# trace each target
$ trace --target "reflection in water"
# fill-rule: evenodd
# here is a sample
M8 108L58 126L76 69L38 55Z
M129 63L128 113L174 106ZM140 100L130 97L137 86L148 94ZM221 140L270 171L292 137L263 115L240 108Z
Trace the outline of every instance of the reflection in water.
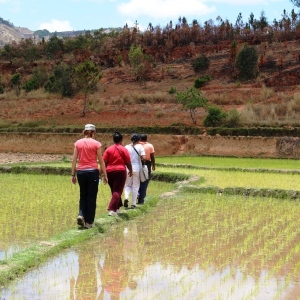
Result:
M73 250L60 255L46 264L28 273L18 280L14 281L7 289L0 289L0 299L16 299L21 300L25 299L28 300L57 299L69 299L69 282L71 277L78 273L78 267L76 261L76 255Z
M124 228L120 227L116 230L115 234L105 239L106 245L106 251L102 269L101 272L102 286L105 300L109 294L112 299L121 299L120 294L127 289L131 290L135 290L137 285L133 278L133 274L136 273L139 263L139 248L137 230L136 224L133 222L129 222Z
M9 258L15 253L21 250L21 248L20 243L16 244L17 245L11 244L12 245L7 245L4 243L2 244L0 244L0 261L3 260L5 260ZM23 247L25 247L24 245Z
M91 249L93 251L88 251L86 246L78 249L79 250L75 252L78 256L78 272L77 277L72 276L70 280L70 299L99 299L98 283L99 279L98 272L98 262L96 252Z
M154 209L152 213L147 214L135 221L123 222L113 227L104 235L82 244L58 257L45 265L31 272L5 289L0 290L0 299L70 299L75 300L86 299L223 299L237 300L244 299L296 299L300 294L300 249L298 245L299 229L297 216L300 212L300 205L295 202L278 203L268 202L261 199L257 202L253 200L242 201L230 197L219 199L212 195L205 195L205 200L196 199L192 194L189 199L185 196L185 201L167 200ZM288 214L285 220L285 209Z

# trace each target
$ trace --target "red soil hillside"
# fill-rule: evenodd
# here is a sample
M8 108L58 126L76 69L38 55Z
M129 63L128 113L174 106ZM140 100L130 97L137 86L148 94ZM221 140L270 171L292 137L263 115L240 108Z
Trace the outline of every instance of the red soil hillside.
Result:
M288 98L299 92L300 77L299 68L300 41L295 41L289 42L263 43L255 46L260 56L262 53L268 61L263 62L260 75L256 80L244 83L239 82L235 72L229 66L229 45L215 46L184 47L176 48L166 56L156 48L145 49L145 53L152 54L157 60L156 66L149 72L147 81L142 85L136 82L131 69L128 64L113 67L102 70L103 75L97 92L89 97L89 110L85 117L81 117L84 96L78 95L72 99L46 95L39 91L26 94L23 90L19 99L12 92L0 95L1 108L0 117L4 122L12 122L16 124L32 121L39 121L43 124L57 125L82 124L89 122L104 126L112 126L119 127L137 125L160 125L182 124L193 125L188 111L183 111L181 105L177 104L174 97L168 93L171 88L176 88L176 91L182 91L193 86L194 81L197 76L191 66L191 62L200 53L206 53L211 61L209 70L204 73L210 75L212 79L202 90L205 97L212 103L218 104L226 110L235 108L241 111L248 101L256 103L267 101L261 97L264 86L271 88L274 92L272 96L267 99L268 103L278 103L280 94ZM0 70L4 79L8 80L13 73L19 71L26 79L32 66L22 66L1 61ZM198 118L197 125L201 126L206 112L202 109L197 109ZM52 66L55 62L44 61L35 63L35 66L40 65ZM279 74L279 66L283 68Z

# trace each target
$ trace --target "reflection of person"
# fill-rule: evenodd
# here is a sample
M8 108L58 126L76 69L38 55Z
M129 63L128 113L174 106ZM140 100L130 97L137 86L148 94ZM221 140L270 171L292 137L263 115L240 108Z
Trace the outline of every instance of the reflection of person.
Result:
M131 193L132 199L131 208L136 208L136 201L137 199L140 182L139 172L141 167L141 159L144 160L145 158L145 151L142 145L139 144L140 139L140 135L136 133L132 134L131 139L132 143L124 147L128 149L128 150L130 154L132 167L133 172L131 177L127 176L126 183L125 182L124 196L125 198L124 203L124 207L128 207L129 197Z
M95 251L87 251L85 247L78 248L78 274L77 278L72 277L70 280L70 299L75 300L96 299L94 300L100 299L100 289L98 288L97 277L97 273L99 272L98 267L98 258Z
M114 144L109 147L105 150L103 155L103 159L105 163L109 186L110 186L112 197L108 206L109 214L111 216L117 215L120 207L123 206L121 196L123 192L127 174L126 167L129 171L127 176L132 177L132 167L129 153L127 149L122 145L123 136L119 132L115 132L113 138Z
M99 178L100 174L98 164L104 176L103 181L106 185L107 181L107 176L104 162L102 156L101 143L95 140L96 131L95 126L91 124L86 124L83 133L84 138L77 140L74 144L74 148L72 164L72 183L76 185L76 170L77 172L77 178L80 189L79 212L77 219L77 224L83 226L88 229L92 227L94 221L96 209L96 201L98 192ZM77 164L77 170L75 169Z
M125 228L120 227L114 234L109 236L107 241L105 242L107 250L103 264L103 268L99 268L102 285L101 299L120 299L120 294L127 288L133 290L137 288L137 283L134 279L134 276L140 268L139 251L139 243L136 223L129 222ZM109 298L107 294L109 294Z
M155 169L155 165L154 146L150 143L147 142L147 135L142 133L140 143L144 148L145 152L145 164L147 165L148 169L149 176L147 181L141 182L140 181L140 186L138 194L139 194L138 199L138 204L144 204L144 202L148 185L151 178L151 170L154 171Z

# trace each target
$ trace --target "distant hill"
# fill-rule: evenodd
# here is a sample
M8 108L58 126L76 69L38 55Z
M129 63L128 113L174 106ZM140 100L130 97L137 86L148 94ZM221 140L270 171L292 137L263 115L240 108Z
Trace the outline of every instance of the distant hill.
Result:
M46 39L54 35L61 37L73 37L84 34L88 31L84 30L71 31L57 32L52 32L52 33L45 29L43 30L32 31L27 28L23 27L16 27L8 21L0 17L0 47L4 46L5 44L13 42L13 41L18 42L23 39L29 38L33 38L40 39L44 38ZM113 29L111 28L105 29L101 28L102 31L109 31ZM94 32L96 30L87 30L90 32ZM118 28L114 30L117 30L122 28Z
M34 32L28 29L29 28L17 27L12 26L14 25L9 25L6 23L0 22L0 46L2 46L5 44L10 43L14 41L19 42L21 39L33 37L34 36Z

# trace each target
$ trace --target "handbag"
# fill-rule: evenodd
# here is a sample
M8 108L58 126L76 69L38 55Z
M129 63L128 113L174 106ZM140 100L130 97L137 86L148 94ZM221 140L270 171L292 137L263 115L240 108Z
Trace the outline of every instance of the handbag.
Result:
M149 179L149 174L147 165L146 165L142 162L141 157L140 159L140 169L139 173L140 181L143 182L144 182ZM140 156L134 146L132 146L138 155L140 157Z

